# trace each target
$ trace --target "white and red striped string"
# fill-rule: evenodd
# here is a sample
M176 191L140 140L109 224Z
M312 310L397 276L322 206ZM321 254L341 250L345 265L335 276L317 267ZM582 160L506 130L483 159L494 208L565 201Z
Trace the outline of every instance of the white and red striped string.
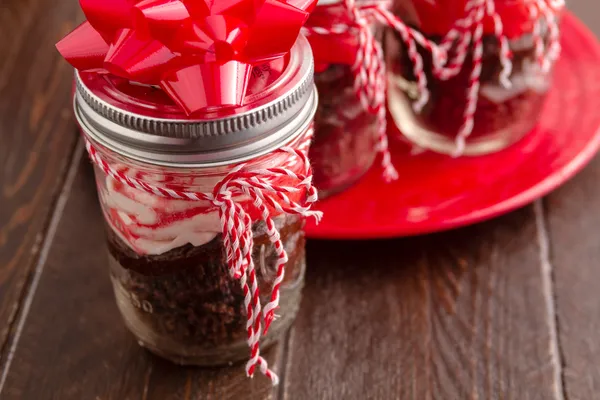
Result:
M391 28L398 32L407 48L407 53L413 68L413 73L417 81L418 94L418 98L413 104L414 111L419 113L429 100L428 82L424 69L423 59L421 55L418 51L418 44L431 54L434 67L437 69L444 65L447 59L446 52L434 42L426 38L418 31L409 27L389 10L385 4L379 4L375 7L366 7L366 14L373 20L379 22L382 26Z
M345 0L344 3L352 17L358 29L359 43L355 61L352 67L355 76L354 87L358 97L365 108L370 112L377 116L378 128L378 140L377 151L382 155L382 164L384 171L384 178L388 181L398 179L398 174L392 163L387 134L387 122L385 102L386 98L386 81L387 77L383 51L380 43L374 36L370 22L357 5L355 0Z
M532 18L536 18L536 22L540 25L542 20L543 20L548 30L548 45L544 52L542 49L544 56L541 60L542 72L548 72L551 68L553 63L558 59L561 50L558 24L553 10L561 9L564 5L564 1L562 0L555 1L549 0L549 4L542 0L533 0L533 4L530 7L530 11ZM543 39L539 45L544 49L544 43Z
M267 362L260 354L260 338L267 333L279 304L280 294L280 287L285 275L285 267L288 257L275 224L270 210L274 210L276 215L287 214L314 218L318 221L321 217L321 212L311 211L311 207L318 199L317 192L312 183L312 172L307 155L307 144L312 134L312 129L307 133L308 139L302 140L296 149L286 147L277 151L290 155L281 167L256 169L247 164L242 164L233 169L224 179L217 184L212 193L190 192L161 187L127 175L105 161L92 143L86 137L86 148L91 159L106 175L123 184L150 194L170 199L200 201L208 201L218 208L222 231L223 243L231 276L239 280L244 296L244 304L247 314L247 342L250 349L250 358L246 365L247 376L253 377L256 367L276 385L279 381L277 375L269 369ZM259 211L266 225L268 238L274 246L277 255L276 274L273 284L270 301L262 309L256 271L252 255L253 251L253 222L247 211L240 203L234 200L241 197L251 199L251 204ZM298 166L299 173L293 172L290 166ZM303 200L298 202L292 198L300 196Z
M467 3L467 11L471 16L474 11L474 17L470 21L475 26L471 40L473 44L473 57L472 55L473 68L469 77L467 93L467 103L463 115L463 122L456 139L456 143L455 156L463 155L466 139L472 132L474 125L474 118L478 102L480 85L480 79L482 70L483 52L483 25L484 17L491 8L486 7L486 0L473 0ZM466 57L460 57L464 61Z

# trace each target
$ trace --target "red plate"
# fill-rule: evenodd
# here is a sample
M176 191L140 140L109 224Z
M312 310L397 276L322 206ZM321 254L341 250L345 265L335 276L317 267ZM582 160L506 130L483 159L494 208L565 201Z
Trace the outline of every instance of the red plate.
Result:
M386 185L380 177L381 171L374 167L362 181L347 191L322 202L316 207L324 212L324 219L318 227L311 223L307 228L308 236L313 238L358 239L392 237L429 233L467 225L497 216L525 205L549 192L573 176L595 155L600 143L600 46L592 33L572 15L565 15L562 26L562 57L556 66L554 83L538 127L524 139L506 150L487 156L454 159L429 152L409 157L406 149L396 143L392 149L394 163L400 174L400 180Z

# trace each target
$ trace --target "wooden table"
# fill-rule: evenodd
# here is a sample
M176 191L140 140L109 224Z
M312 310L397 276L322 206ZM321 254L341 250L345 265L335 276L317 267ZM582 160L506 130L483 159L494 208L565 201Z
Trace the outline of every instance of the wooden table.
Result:
M472 399L600 399L600 158L596 158L581 174L549 197L499 219L456 231L416 238L365 242L309 242L308 247L309 269L301 312L292 330L268 356L283 380L274 390L262 376L247 381L240 366L212 370L175 367L144 352L125 329L115 305L107 273L103 229L91 171L78 140L70 108L71 70L53 49L53 44L82 18L76 0L4 0L0 6L0 398L4 399L60 400L155 399ZM600 34L600 3L589 0L573 0L570 7Z

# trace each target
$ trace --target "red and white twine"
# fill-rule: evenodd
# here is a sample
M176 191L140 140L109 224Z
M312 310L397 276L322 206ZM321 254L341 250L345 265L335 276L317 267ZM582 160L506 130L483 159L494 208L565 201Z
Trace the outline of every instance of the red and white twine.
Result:
M277 151L287 153L290 157L281 167L258 169L253 169L246 164L242 164L233 169L225 178L216 185L212 193L190 192L160 187L130 176L114 168L104 160L90 141L86 139L86 148L92 161L108 176L121 183L144 192L169 199L200 201L208 201L219 209L224 248L231 276L239 280L244 296L244 303L247 314L247 342L250 349L250 358L246 365L246 372L251 378L257 368L276 385L278 381L277 375L269 369L266 361L260 354L260 338L266 334L279 304L280 294L280 287L285 275L285 267L288 257L269 209L275 210L276 214L288 214L321 219L321 212L311 211L311 205L318 200L316 188L312 185L312 173L307 155L307 140L301 142L299 149L283 148ZM240 196L248 198L260 213L267 227L267 234L275 249L278 258L276 266L277 270L272 289L271 299L262 310L256 270L252 256L253 244L252 219L241 204L233 199ZM290 197L299 194L305 195L305 199L301 204ZM292 172L289 166L301 164L301 173Z
M472 22L475 27L472 37L473 47L473 58L472 56L473 68L469 78L469 82L467 92L467 102L463 116L463 123L457 134L455 156L462 155L465 147L466 139L472 132L474 125L474 118L478 102L480 85L480 79L482 70L483 52L483 23L484 17L490 9L486 5L486 0L473 0L467 3L467 8L472 8L471 10L467 9L470 15L474 15Z
M409 27L396 16L388 10L385 4L379 4L375 7L370 7L366 8L366 12L370 19L375 20L385 27L389 27L397 31L400 35L407 48L407 53L413 67L413 74L415 74L418 91L418 98L413 104L414 111L419 113L429 100L429 94L427 77L424 70L423 59L421 55L418 51L418 44L431 54L434 68L440 68L446 61L446 52L432 41L427 39L418 31Z
M559 57L561 49L560 42L559 29L553 9L561 9L564 5L564 1L561 0L557 1L549 0L550 7L544 0L534 0L530 12L536 17L538 25L542 19L545 23L548 30L548 47L542 52L546 55L541 60L542 72L548 72L553 64ZM542 39L540 46L544 49L544 43Z

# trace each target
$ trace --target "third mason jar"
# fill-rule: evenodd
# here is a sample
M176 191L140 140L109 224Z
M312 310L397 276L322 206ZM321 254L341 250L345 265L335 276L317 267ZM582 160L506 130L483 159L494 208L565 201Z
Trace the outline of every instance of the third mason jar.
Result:
M386 50L389 73L388 106L394 121L405 138L417 146L438 152L455 155L479 155L499 151L518 141L534 127L540 115L551 81L552 65L557 58L560 50L557 20L562 7L561 1L545 0L526 2L522 0L501 1L485 0L454 1L394 0L392 7L394 13L438 44L447 56L444 62L438 63L425 48L418 47L417 51L423 56L424 64L420 75L414 74L410 50L400 38L397 32L389 31L386 36ZM414 109L415 99L423 94L419 87L419 80L426 80L428 102L422 108Z

